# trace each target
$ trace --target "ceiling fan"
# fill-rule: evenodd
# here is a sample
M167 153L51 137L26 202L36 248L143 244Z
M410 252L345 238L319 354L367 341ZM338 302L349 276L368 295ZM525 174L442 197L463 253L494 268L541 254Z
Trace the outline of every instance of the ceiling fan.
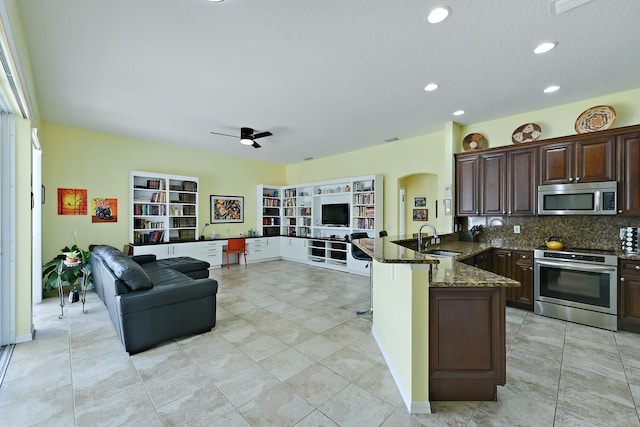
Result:
M268 131L263 132L255 133L254 129L247 127L241 127L240 138L240 142L245 145L250 145L255 148L261 148L261 145L254 141L256 139L274 135ZM237 138L237 135L232 135L214 132L209 132L212 134L232 137Z

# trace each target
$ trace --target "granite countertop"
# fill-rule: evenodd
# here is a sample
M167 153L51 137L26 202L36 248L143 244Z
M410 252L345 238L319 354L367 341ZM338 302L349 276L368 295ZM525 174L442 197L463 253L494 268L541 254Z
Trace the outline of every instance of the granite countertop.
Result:
M417 252L402 244L410 246L416 242L416 238L401 236L388 236L380 238L354 240L354 244L371 256L377 261L383 263L412 264L428 264L432 265L430 272L430 287L520 287L520 282L462 263L458 261L494 248L490 245L485 243L455 241L437 245L430 245L430 249L439 249L461 253L454 257L437 257Z

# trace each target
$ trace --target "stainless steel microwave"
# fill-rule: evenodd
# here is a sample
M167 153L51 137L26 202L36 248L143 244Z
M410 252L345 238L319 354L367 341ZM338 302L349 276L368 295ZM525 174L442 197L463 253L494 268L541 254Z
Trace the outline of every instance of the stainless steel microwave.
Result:
M538 215L616 215L617 188L617 181L609 181L607 182L543 185L538 186Z

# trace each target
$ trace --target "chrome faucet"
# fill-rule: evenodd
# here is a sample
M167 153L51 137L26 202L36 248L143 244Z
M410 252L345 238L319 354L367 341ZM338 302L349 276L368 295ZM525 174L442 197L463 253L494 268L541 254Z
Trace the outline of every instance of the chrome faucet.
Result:
M422 248L423 244L422 237L422 229L426 226L430 227L432 229L433 233L432 243L439 243L439 236L434 226L428 223L425 223L420 227L418 235L418 250L419 252ZM427 239L424 243L424 250L426 250L428 246L429 242Z

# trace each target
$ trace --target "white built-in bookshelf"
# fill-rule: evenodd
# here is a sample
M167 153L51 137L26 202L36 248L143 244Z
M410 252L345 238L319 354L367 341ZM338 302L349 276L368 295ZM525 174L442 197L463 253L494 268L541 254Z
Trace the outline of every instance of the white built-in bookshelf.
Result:
M184 242L198 240L198 177L171 175L158 173L135 171L131 173L131 181L130 242L134 244L150 244L162 242Z
M364 231L371 237L375 237L383 228L383 216L382 175L372 175L286 186L258 185L257 231L260 235L267 236L279 235L289 237L306 238L307 260L340 269L347 267L349 256L350 246L347 242L350 233ZM332 209L336 223L331 224Z

